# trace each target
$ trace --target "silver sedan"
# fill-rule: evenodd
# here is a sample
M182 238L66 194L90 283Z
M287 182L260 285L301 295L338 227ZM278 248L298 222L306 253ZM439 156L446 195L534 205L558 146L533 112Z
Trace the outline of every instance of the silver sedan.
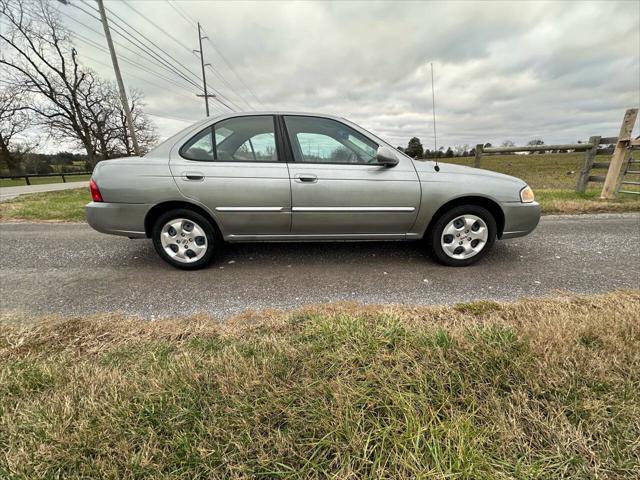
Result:
M171 265L186 269L202 268L210 262L220 242L374 240L424 240L437 261L450 266L470 265L485 256L496 240L522 236L531 232L539 221L540 209L529 186L522 180L498 173L456 165L412 159L368 131L342 118L327 115L272 112L225 115L200 121L171 137L145 156L103 161L96 166L90 184L93 201L86 206L87 220L92 227L101 232L137 238L151 238L159 255Z

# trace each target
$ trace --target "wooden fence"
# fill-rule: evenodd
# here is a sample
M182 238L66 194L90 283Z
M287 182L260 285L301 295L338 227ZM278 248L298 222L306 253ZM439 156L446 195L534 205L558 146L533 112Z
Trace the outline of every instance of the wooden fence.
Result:
M601 198L606 199L614 199L618 192L627 193L640 193L633 191L620 191L621 185L635 185L640 186L640 181L625 180L625 175L639 174L634 170L629 168L629 162L636 162L631 157L631 150L640 146L640 140L632 140L632 133L638 114L638 109L628 109L625 113L619 135L615 137L592 136L587 143L498 147L486 147L482 144L476 144L474 164L475 168L482 168L482 157L512 153L563 152L584 152L584 158L576 186L576 192L584 192L589 182L604 183ZM607 162L596 162L596 155L612 154L611 160ZM603 170L606 169L606 173L592 175L592 170ZM614 144L615 148L603 147Z
M11 176L0 176L0 180L7 179L13 180L16 179L25 179L26 185L31 185L30 179L33 178L59 177L62 177L62 182L66 184L66 177L71 176L91 176L93 172L68 172L66 173L58 173L36 174L13 175Z

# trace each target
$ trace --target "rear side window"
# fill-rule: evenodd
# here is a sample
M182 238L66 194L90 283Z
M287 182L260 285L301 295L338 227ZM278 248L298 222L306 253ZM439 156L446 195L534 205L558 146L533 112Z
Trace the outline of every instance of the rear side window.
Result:
M181 156L187 159L201 161L248 162L278 162L275 133L274 116L247 116L233 118L220 122L200 132L183 145L180 151Z
M273 116L247 116L233 118L217 123L214 127L214 132L216 143L216 161L261 162L273 162L278 161L276 145L274 121Z

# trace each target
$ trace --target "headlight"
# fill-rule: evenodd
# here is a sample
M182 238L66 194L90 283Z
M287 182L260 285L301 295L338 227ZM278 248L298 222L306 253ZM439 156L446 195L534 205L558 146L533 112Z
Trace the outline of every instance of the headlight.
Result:
M534 201L534 193L530 186L526 185L520 192L520 197L522 202L525 203L530 203Z

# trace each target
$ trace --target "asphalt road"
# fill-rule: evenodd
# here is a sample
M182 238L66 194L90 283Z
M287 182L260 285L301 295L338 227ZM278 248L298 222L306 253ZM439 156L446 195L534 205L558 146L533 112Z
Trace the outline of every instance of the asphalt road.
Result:
M425 253L421 243L388 242L378 243L227 244L209 268L194 272L181 271L168 266L157 257L150 241L102 235L83 224L44 224L10 223L0 224L0 297L2 313L26 317L48 313L71 315L101 312L121 312L146 318L153 318L207 312L221 318L246 309L268 307L287 308L313 303L343 301L420 304L448 303L482 299L508 300L524 296L541 296L563 291L583 293L600 292L621 288L640 288L640 214L609 214L597 215L544 217L536 231L528 237L498 242L492 252L480 263L471 267L454 269L435 264Z

